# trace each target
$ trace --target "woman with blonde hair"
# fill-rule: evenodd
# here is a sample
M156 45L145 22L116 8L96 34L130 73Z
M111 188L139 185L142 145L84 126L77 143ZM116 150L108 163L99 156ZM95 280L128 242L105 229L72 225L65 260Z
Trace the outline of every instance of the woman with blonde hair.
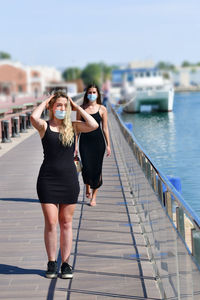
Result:
M97 122L86 112L62 91L58 91L41 103L33 112L31 116L31 121L34 127L38 130L42 143L44 155L44 159L39 172L37 183L37 193L41 204L45 222L44 233L44 238L48 259L46 278L56 278L58 274L58 268L56 259L57 245L57 225L59 222L60 230L60 247L62 263L61 270L61 278L65 279L73 277L71 266L68 264L72 245L72 222L75 206L77 202L80 189L76 169L74 162L74 135L83 132L89 132L98 128ZM71 122L71 109L77 111L82 117L84 121L79 121ZM45 108L49 108L49 114L50 118L47 122L40 117Z

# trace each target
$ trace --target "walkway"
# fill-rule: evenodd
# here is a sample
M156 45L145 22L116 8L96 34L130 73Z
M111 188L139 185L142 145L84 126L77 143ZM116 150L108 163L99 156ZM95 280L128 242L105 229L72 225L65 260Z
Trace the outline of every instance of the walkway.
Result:
M63 280L59 278L52 280L44 278L47 260L43 240L43 218L40 206L38 202L35 187L38 172L42 159L42 147L37 133L32 135L0 157L0 295L0 299L7 300L15 299L34 300L54 299L87 300L135 299L140 300L146 299L153 300L160 299L159 293L156 282L153 276L153 268L148 258L145 244L137 217L132 204L132 200L122 163L117 153L117 149L113 149L112 157L104 159L103 177L104 183L99 192L96 207L87 206L87 201L84 196L82 180L80 175L81 191L74 218L73 231L74 236L72 253L70 262L74 269L74 278L70 280ZM58 261L60 265L60 255Z

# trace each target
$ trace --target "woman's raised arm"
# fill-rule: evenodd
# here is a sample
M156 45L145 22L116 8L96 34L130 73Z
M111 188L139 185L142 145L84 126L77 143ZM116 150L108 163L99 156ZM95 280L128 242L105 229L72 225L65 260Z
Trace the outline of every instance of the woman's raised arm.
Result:
M46 127L46 123L42 118L41 120L41 115L45 108L47 108L47 106L50 100L52 99L53 95L43 101L40 105L36 107L32 113L30 119L31 117L31 122L34 127L39 131L39 133L46 130L45 125Z
M75 125L75 129L77 134L81 132L85 132L86 133L94 130L98 128L99 126L95 119L90 115L82 108L74 102L73 102L71 98L67 98L70 100L72 106L72 110L73 110L77 111L80 116L84 119L84 121L78 120L72 123Z

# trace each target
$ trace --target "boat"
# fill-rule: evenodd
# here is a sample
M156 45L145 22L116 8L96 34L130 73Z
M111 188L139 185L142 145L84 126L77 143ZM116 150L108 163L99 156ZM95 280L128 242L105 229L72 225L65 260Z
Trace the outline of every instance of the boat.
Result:
M169 78L164 78L163 74L156 68L142 68L132 69L121 69L113 70L112 74L111 95L113 92L114 95L118 94L119 102L123 107L123 111L130 113L135 113L140 112L142 107L146 106L150 106L152 110L168 112L173 110L174 96L174 88Z

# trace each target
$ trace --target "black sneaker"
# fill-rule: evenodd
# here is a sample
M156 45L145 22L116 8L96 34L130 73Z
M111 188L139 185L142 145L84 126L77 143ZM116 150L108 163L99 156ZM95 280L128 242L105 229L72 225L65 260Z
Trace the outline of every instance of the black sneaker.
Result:
M64 279L68 279L73 278L72 269L72 267L66 262L64 262L61 267L61 278Z
M47 265L46 277L51 279L56 278L57 278L58 274L58 270L57 263L56 261L49 261Z

